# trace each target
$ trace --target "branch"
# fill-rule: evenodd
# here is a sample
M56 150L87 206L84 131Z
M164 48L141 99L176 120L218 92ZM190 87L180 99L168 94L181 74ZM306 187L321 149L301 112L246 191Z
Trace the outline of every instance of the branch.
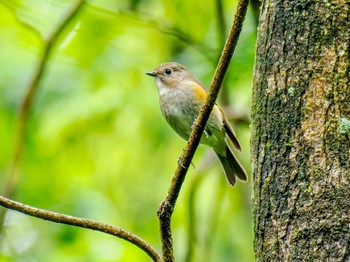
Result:
M256 27L258 27L259 21L260 11L261 1L259 0L251 0L250 2L253 12L254 18L256 25Z
M216 7L216 11L217 29L217 38L219 46L220 47L224 45L226 36L226 26L224 13L222 0L216 0L215 3Z
M242 28L248 5L249 0L240 0L237 7L237 11L226 42L213 78L206 101L194 125L191 135L184 151L181 157L165 199L162 203L158 211L160 230L162 244L163 262L174 261L173 248L173 242L171 228L171 219L175 206L178 197L188 169L199 143L207 121L214 105L234 51Z
M49 211L29 206L9 199L2 196L0 196L0 205L6 208L13 210L38 218L62 224L71 225L78 227L85 228L101 232L118 237L131 243L135 245L141 249L151 257L153 261L160 262L161 258L157 251L149 244L144 240L136 235L122 229L103 223L95 221L62 214Z
M188 217L187 215L188 223L188 236L187 249L185 259L186 262L190 262L193 261L194 254L196 247L196 243L198 239L197 233L196 208L195 201L196 203L196 195L201 184L205 177L204 174L208 169L215 161L215 155L209 150L207 150L204 156L201 160L199 167L196 167L196 172L194 172L193 177L192 183L191 183L187 200L188 201L186 205L188 207L187 211Z
M54 44L57 42L60 35L68 25L76 16L81 9L86 0L80 0L75 4L74 4L62 19L57 26L45 40L41 58L37 65L32 78L28 85L26 94L23 99L19 114L16 133L14 154L10 166L8 176L6 183L4 195L10 197L13 193L16 184L19 178L16 172L17 166L23 150L24 138L30 110L35 96L38 90L39 83L47 67L48 60L52 52ZM0 233L6 211L2 210L0 213Z
M96 6L90 4L93 9L99 10L110 15L120 15L137 22L142 25L149 28L157 30L161 33L171 36L175 37L176 39L194 49L204 56L208 61L215 63L217 58L212 54L215 54L215 50L196 40L190 35L175 26L169 25L169 22L165 20L159 21L159 18L155 19L150 18L152 15L144 12L136 11L132 9L119 9L115 11L108 10L101 7Z
M40 39L42 39L41 32L36 28L29 23L20 18L20 17L16 11L14 5L17 5L12 2L11 2L4 0L0 0L1 4L3 5L11 11L14 15L16 19L21 25L29 30L34 34Z
M224 12L222 0L217 0L215 1L216 5L216 10L217 30L217 37L218 47L220 47L224 46L226 37L226 25ZM228 106L229 104L229 96L228 89L225 84L224 82L223 85L221 89L221 93L219 98L222 106ZM218 58L220 58L220 54L218 54Z
M160 19L149 19L150 15L146 13L137 12L129 10L124 10L122 9L117 12L121 15L123 15L129 18L137 21L150 28L155 29L164 34L172 36L176 38L180 41L196 50L205 57L208 61L215 62L217 58L211 54L216 52L209 47L202 43L196 40L190 35L175 26L169 25L169 21L157 21Z

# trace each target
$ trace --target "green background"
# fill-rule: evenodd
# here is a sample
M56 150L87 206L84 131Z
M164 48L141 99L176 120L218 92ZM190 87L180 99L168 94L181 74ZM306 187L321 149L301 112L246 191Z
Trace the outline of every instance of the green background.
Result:
M109 223L135 233L160 250L157 210L165 196L180 155L186 143L166 123L159 110L158 94L154 79L144 75L164 61L175 61L183 64L208 87L223 43L218 24L217 1L206 0L140 1L96 0L89 2L65 30L54 47L31 108L25 139L24 150L18 165L19 178L12 198L23 203L49 210ZM190 168L173 216L174 247L177 261L185 261L192 245L192 261L253 261L250 199L251 185L238 182L234 188L228 186L220 165L209 148L200 145L193 161L195 168ZM4 191L10 163L13 156L19 108L43 49L43 41L51 32L75 1L41 0L7 1L0 0L0 190ZM0 238L0 261L151 261L144 253L131 244L109 235L41 220L10 211L7 215L3 234ZM250 9L218 103L224 107L242 146L242 152L236 154L249 173L249 116L256 31L256 21ZM230 26L236 7L236 1L222 1L226 34Z

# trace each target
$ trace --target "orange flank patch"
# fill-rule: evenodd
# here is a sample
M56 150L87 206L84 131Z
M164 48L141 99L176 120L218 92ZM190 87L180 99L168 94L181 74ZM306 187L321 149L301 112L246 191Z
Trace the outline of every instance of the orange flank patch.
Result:
M198 84L197 83L193 83L194 93L194 98L197 99L200 103L204 103L207 96L207 94L206 90L202 89L204 88L202 87Z
M196 83L193 83L194 93L194 98L200 103L204 103L206 99L208 94L206 90L200 85ZM220 108L219 108L216 103L213 108L213 113L218 117L221 119L222 114L223 114Z

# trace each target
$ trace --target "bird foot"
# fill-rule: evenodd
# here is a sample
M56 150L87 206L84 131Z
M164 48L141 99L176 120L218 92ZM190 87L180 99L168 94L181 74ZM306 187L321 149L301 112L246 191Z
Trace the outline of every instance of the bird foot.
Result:
M196 116L191 126L191 129L193 129L196 121L197 119L197 118Z
M196 117L193 122L191 126L191 129L193 129L196 121L197 119L197 117ZM209 136L208 132L205 130L203 132L205 135L207 139Z
M185 168L185 167L182 162L181 159L183 154L181 154L178 158L178 164L182 165L181 166L181 167ZM195 170L195 166L191 160L191 163L190 163ZM183 150L184 152L184 149Z

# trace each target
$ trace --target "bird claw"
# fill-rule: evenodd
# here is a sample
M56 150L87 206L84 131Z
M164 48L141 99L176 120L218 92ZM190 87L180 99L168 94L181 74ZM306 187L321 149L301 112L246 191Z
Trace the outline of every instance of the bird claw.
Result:
M191 126L191 129L193 129L196 121L197 119L197 117L196 117L193 122Z
M178 164L180 164L182 168L186 168L185 167L182 162L181 160L182 154L181 154L178 159Z
M180 164L182 168L186 168L185 167L182 162L181 159L183 154L181 154L178 159L178 164ZM195 166L191 160L191 164L190 162L191 166L193 166L194 170L195 168Z
M191 163L190 163L193 168L195 169L195 166L191 160Z
M193 122L191 126L191 129L193 129L196 121L197 119L197 117L196 117ZM205 130L202 132L205 134L206 138L209 138L209 135L207 131Z

